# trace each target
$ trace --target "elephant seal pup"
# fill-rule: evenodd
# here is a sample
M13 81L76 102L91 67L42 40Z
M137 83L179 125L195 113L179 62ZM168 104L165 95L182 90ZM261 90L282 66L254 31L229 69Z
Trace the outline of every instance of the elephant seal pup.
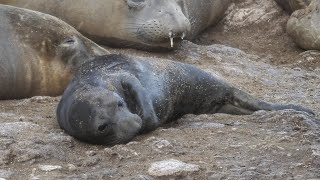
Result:
M67 22L89 38L100 44L118 47L128 47L154 50L163 49L170 49L183 38L192 39L204 29L218 21L224 14L232 0L75 0L61 0L57 1L51 0L0 0L0 3L16 6L39 11L53 15Z
M291 105L286 105L270 104L254 98L246 93L229 85L225 82L191 65L165 60L157 59L150 61L139 58L120 55L109 55L99 57L89 62L83 64L65 91L57 108L57 119L61 128L71 135L80 140L96 144L104 144L111 145L128 142L138 134L153 130L164 123L178 119L183 115L191 113L195 114L212 113L246 114L250 114L258 110L270 110L293 109L300 111L304 111L312 114L312 111L299 106Z
M43 95L54 96L62 94L67 85L73 76L74 73L81 64L97 55L102 55L108 52L83 36L73 28L64 22L52 16L29 10L4 5L0 5L0 88L0 99L11 99L24 98L39 95Z

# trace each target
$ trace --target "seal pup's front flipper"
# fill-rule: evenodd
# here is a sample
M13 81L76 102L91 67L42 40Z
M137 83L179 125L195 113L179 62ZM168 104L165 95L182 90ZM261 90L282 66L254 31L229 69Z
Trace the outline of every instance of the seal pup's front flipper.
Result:
M142 127L140 132L148 132L155 129L159 126L159 122L158 117L157 117L151 100L149 96L144 87L143 87L138 79L134 77L124 76L122 79L121 83L124 90L125 100L129 107L135 107L130 109L133 113L138 114L141 118L143 122Z

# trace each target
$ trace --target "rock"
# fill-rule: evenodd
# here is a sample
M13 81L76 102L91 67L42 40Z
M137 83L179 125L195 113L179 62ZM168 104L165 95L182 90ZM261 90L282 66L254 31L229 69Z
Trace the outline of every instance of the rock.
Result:
M161 149L168 147L172 147L171 143L169 141L165 140L161 140L157 141L154 141L152 144L154 148Z
M94 157L90 156L89 157L82 161L81 166L86 167L91 167L97 165L101 160L101 158L100 157L92 156Z
M43 171L50 172L51 171L58 170L62 169L62 167L57 165L39 165L39 169Z
M73 175L66 178L64 179L120 179L118 178L114 178L116 174L119 174L116 169L101 168L99 169L90 169L90 170L83 173L81 173L77 175Z
M291 16L287 23L287 33L290 35L297 45L303 49L308 50L320 50L320 23L319 25L320 19L320 1L316 0L315 0L311 2L311 3L307 8L295 11Z
M124 145L116 145L111 148L111 149L113 153L112 155L118 155L118 157L122 159L123 158L127 159L133 157L139 156L139 153L135 151L134 150L129 148ZM108 153L109 153L111 152L107 150L106 151L107 147L104 151Z
M126 144L128 146L134 145L138 145L140 143L136 141L132 141Z
M14 172L6 170L0 169L0 180L7 179L13 178L12 177L14 174Z
M313 146L312 147L312 154L313 156L317 156L320 157L320 145L315 145Z
M68 170L71 172L76 170L78 168L76 166L72 164L68 164L67 167L68 165Z
M136 176L130 177L123 180L156 180L152 177L147 175L138 175Z
M86 155L89 156L95 156L97 153L98 152L92 151L86 151Z
M266 22L271 19L275 17L275 15L281 11L280 7L279 9L275 8L276 4L271 1L265 0L257 0L253 1L236 1L234 2L239 4L232 4L229 8L227 14L228 15L224 18L225 28L229 29L230 28L237 28L244 27L249 25L256 24L263 22Z
M205 128L221 128L225 127L225 125L220 123L209 122L209 123L198 122L194 122L192 123L191 123L185 126L182 127L185 128L202 128L200 129Z
M173 159L169 159L169 160L160 161L152 163L150 168L148 170L149 175L158 177L167 176L173 176L171 175L177 176L187 174L194 172L199 171L199 165L189 164L182 162L178 160Z

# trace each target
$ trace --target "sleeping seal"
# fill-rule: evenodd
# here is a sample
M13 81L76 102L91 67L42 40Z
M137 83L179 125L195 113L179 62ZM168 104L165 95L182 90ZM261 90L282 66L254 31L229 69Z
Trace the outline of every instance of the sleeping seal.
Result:
M19 8L4 5L0 5L0 88L0 99L24 98L39 95L43 95L54 96L62 94L77 68L83 63L89 59L97 55L102 55L108 52L88 39L84 37L76 30L64 22L52 16L41 13Z
M61 0L57 1L51 0L0 0L1 3L26 8L39 11L53 15L65 21L74 27L86 36L100 44L118 47L128 47L154 50L161 49L170 49L184 38L189 39L193 38L206 28L221 19L232 0Z
M294 109L298 111L304 111L312 114L312 111L302 107L294 105L281 105L268 103L257 99L240 90L233 87L216 77L193 66L176 62L166 60L156 59L156 61L150 61L139 58L120 55L109 55L99 57L82 65L80 69L76 74L64 93L56 111L58 123L64 131L77 139L91 143L111 145L128 142L139 133L144 133L153 130L164 123L178 119L183 115L191 113L195 114L212 113L249 114L259 110L271 110Z

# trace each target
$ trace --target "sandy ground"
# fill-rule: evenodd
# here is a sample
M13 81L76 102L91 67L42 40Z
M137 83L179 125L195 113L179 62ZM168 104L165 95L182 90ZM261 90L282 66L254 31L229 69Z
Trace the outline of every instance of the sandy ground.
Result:
M129 49L124 50L108 49L113 52L120 52L135 55L167 58L195 65L226 80L236 86L260 98L270 102L299 104L312 109L316 116L290 110L274 112L259 111L250 116L235 116L222 114L204 115L187 115L177 121L159 128L153 132L139 136L126 145L117 145L112 147L91 145L80 142L65 134L58 126L55 115L55 109L61 97L36 97L20 100L0 101L0 178L7 179L320 179L320 125L319 121L320 113L320 56L318 52L302 50L295 46L292 40L287 35L284 27L289 16L279 8L270 0L238 1L231 7L226 18L216 26L207 30L193 43L185 41L176 51L168 53L152 53ZM179 170L152 171L152 163L173 159L196 166L191 170L186 166Z

